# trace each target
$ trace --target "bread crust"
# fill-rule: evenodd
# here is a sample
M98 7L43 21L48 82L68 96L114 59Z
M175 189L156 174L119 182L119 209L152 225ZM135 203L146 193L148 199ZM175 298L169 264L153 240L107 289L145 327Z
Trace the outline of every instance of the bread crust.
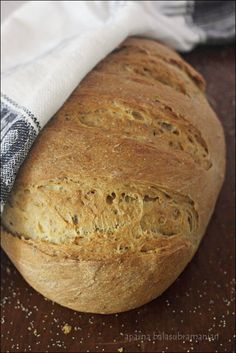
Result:
M55 116L41 132L20 170L2 217L3 225L1 240L2 247L28 283L43 295L64 306L80 311L106 314L125 311L140 306L161 294L181 273L196 251L212 214L224 178L225 166L225 145L222 127L208 103L204 94L204 81L200 74L180 58L178 54L165 46L152 40L136 38L129 38L116 50L101 62L82 82Z
M3 230L2 235L2 246L25 280L36 290L48 298L64 306L78 311L105 314L123 312L140 306L152 300L162 293L180 274L193 255L193 247L190 241L186 240L173 239L155 251L148 253L133 254L133 256L122 255L116 258L103 261L99 260L81 260L77 257L67 257L60 248L55 256L55 249L50 249L51 245L41 247L37 243L15 237Z

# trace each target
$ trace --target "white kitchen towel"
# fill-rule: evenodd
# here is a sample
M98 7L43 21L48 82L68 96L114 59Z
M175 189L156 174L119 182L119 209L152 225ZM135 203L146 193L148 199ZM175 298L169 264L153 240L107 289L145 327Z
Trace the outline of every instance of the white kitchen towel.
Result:
M195 1L30 1L20 7L2 24L2 94L1 117L1 209L4 204L13 184L18 170L40 130L63 104L75 88L89 71L102 59L121 43L128 36L139 35L157 39L166 43L177 50L186 51L191 50L196 44L218 39L231 39L234 35L234 17L232 9L234 1L213 1L209 2ZM204 15L198 3L221 3L221 11L216 11L218 5L213 7L204 5Z

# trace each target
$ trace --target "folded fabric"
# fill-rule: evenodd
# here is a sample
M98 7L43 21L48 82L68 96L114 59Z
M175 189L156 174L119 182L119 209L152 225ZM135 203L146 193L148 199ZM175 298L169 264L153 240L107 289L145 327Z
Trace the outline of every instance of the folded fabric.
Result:
M1 210L13 185L18 170L40 130L62 105L86 74L102 59L123 41L128 36L140 35L157 39L180 51L189 51L199 43L232 40L235 35L234 1L79 1L31 1L18 8L2 25L2 90L1 125Z

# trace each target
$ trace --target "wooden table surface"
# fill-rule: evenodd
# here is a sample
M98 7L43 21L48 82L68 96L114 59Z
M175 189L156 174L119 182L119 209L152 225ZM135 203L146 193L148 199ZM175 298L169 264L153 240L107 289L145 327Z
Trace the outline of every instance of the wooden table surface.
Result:
M186 60L203 74L207 82L207 93L211 104L217 113L224 126L227 143L227 173L225 182L217 204L216 209L200 247L194 258L174 284L160 297L148 304L138 309L126 313L105 316L80 313L64 308L47 300L30 288L15 269L3 252L1 258L1 352L117 352L234 352L234 346L234 267L234 138L235 86L234 47L229 45L221 47L200 47L185 56ZM71 331L67 334L62 331L65 324Z

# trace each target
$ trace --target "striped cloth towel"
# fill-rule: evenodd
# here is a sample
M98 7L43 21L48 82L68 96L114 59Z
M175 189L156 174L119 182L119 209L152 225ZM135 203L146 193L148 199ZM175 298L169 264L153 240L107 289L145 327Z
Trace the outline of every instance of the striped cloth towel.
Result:
M31 1L24 4L14 12L2 24L2 77L1 132L1 211L13 185L18 170L40 130L62 105L86 74L102 59L121 43L128 36L139 35L157 39L180 51L189 51L200 43L225 43L235 39L235 1L221 1L43 1Z

